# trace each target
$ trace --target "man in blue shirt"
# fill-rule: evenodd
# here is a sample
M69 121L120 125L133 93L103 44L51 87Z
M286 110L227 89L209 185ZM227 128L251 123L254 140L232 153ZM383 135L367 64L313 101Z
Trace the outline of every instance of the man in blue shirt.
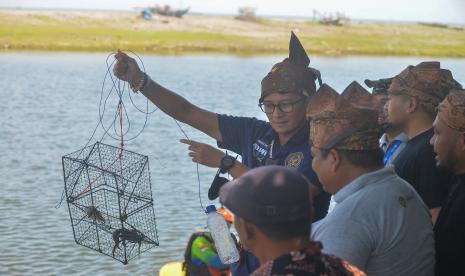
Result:
M310 165L312 160L308 142L309 130L306 118L306 109L309 97L316 92L315 80L321 81L318 71L309 67L310 60L296 36L292 32L289 57L272 67L271 71L262 81L262 89L259 101L259 107L266 113L269 123L254 118L240 117L221 115L199 108L177 94L163 87L149 78L145 73L140 70L135 60L124 53L119 51L115 56L117 60L114 69L114 74L119 78L128 82L133 90L141 92L164 112L175 119L190 125L215 139L220 147L233 151L242 156L242 163L235 161L224 168L234 177L238 177L251 168L271 164L282 165L295 168L305 175L312 184L312 192L314 196L315 220L325 217L329 203L329 194L322 191L320 184ZM206 161L200 157L205 145L197 142L184 140L189 146L190 154L193 160L202 164L217 167L226 163L224 153L217 153L207 154L210 160Z
M387 120L387 104L389 97L388 90L393 78L383 78L385 79L371 80L366 79L365 83L368 87L373 88L372 93L373 96L376 100L376 106L378 107L379 117L379 122L384 132L384 133L379 140L379 144L385 155L384 156L383 162L385 166L391 166L396 158L402 151L405 147L408 141L408 137L402 131L398 126L391 123Z

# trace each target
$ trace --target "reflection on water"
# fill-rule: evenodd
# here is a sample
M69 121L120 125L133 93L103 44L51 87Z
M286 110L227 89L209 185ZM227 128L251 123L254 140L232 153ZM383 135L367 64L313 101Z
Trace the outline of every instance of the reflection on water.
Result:
M0 275L136 275L156 274L162 263L181 259L187 239L193 230L204 227L206 218L199 206L196 169L187 155L186 146L178 142L183 136L172 119L158 111L151 115L145 130L137 139L127 142L126 148L149 156L150 162L152 186L160 246L145 253L125 266L110 258L74 244L66 203L58 209L54 208L60 198L63 187L61 156L81 148L88 140L98 120L98 106L102 81L106 71L105 62L106 55L96 54L2 53L0 57L0 121L2 128L0 132L0 177L1 181L0 206L0 235L2 239L2 252L0 256ZM216 112L265 118L257 106L261 79L273 64L282 59L275 57L242 58L219 56L188 56L176 57L142 56L148 72L155 79L202 107ZM406 65L419 63L420 58L385 58L367 57L327 58L317 57L312 59L312 65L322 71L323 81L340 91L354 79L362 83L364 78L378 78L391 76L401 71ZM442 66L452 70L457 80L465 84L465 59L442 59ZM200 167L202 198L204 204L208 202L206 194L216 169ZM143 115L130 110L133 135L142 126L144 119ZM210 138L187 126L183 126L190 138L214 144ZM139 94L133 97L139 107L144 107L144 98ZM110 112L115 112L116 105L110 100L108 107ZM119 142L106 138L104 142L117 146ZM95 137L103 135L101 129Z

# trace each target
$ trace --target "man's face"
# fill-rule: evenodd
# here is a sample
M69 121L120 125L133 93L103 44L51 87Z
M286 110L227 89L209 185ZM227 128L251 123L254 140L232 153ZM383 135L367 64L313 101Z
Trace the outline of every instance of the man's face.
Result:
M283 112L277 105L272 113L266 112L267 117L274 131L280 135L286 135L293 134L299 129L306 123L306 99L302 96L295 93L288 93L282 94L278 93L274 93L265 97L262 104L270 106L272 104L276 105L280 104L283 110L289 112Z
M394 95L390 94L387 103L387 118L388 122L392 124L395 127L403 130L403 128L407 120L409 112L408 114L407 109L409 105L410 97L405 95L401 95L395 94Z
M430 143L434 148L436 163L437 167L441 167L453 172L456 172L457 168L459 164L459 155L463 152L459 149L463 146L463 142L460 138L462 135L458 132L454 130L449 127L436 117L436 118L433 124L434 134L432 138L430 139Z
M312 168L316 174L321 183L324 190L332 194L336 192L333 184L334 182L334 172L330 169L332 168L331 159L329 155L323 156L321 150L312 146L311 149L311 153L313 157L312 162Z
M383 93L385 94L380 94L374 95L374 97L377 103L378 115L378 122L382 129L385 133L397 133L399 129L399 126L396 126L389 121L388 116L388 107L389 97L387 93Z
M375 98L377 104L378 118L378 122L383 128L387 128L389 124L387 110L387 103L389 99L388 95L386 94L377 94L375 95L374 96L374 100Z

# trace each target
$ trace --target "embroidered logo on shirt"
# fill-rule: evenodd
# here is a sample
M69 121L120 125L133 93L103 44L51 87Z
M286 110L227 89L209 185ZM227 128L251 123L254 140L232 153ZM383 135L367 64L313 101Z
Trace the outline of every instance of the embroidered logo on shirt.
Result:
M269 149L270 146L262 141L261 140L257 140L253 145L253 156L261 162L265 159L268 153Z
M295 152L288 155L285 161L285 165L286 167L299 168L304 158L304 156L302 152Z
M406 206L406 199L403 197L399 197L398 200L400 205L405 208Z

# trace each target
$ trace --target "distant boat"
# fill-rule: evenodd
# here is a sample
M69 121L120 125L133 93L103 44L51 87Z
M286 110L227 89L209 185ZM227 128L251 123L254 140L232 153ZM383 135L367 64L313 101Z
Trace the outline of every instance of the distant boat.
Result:
M190 9L189 7L185 9L174 9L170 7L172 6L166 5L162 6L156 5L158 6L150 7L149 6L149 10L154 14L162 15L164 16L179 17L179 18L186 14L189 10Z
M313 9L313 20L316 21L316 20L322 24L327 25L331 25L340 26L349 22L350 22L350 18L345 15L346 14L339 12L334 13L336 14L326 14L322 13L315 9Z
M239 15L235 16L235 19L247 21L256 21L258 20L255 13L256 13L256 9L253 7L240 7L238 10L238 14Z

